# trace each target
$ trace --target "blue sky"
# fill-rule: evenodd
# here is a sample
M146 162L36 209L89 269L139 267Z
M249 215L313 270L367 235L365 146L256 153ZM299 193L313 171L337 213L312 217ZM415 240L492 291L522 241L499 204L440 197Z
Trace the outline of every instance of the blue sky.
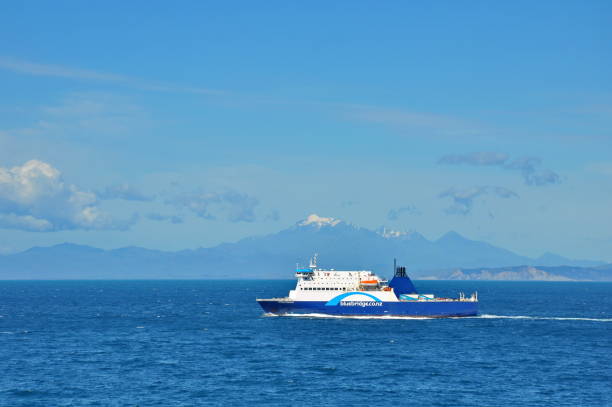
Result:
M606 1L476 2L187 2L22 2L4 3L0 19L0 249L5 253L68 241L108 248L133 245L170 250L205 246L278 231L313 213L341 218L361 226L416 230L433 239L450 230L531 256L550 251L577 258L612 259L612 4Z

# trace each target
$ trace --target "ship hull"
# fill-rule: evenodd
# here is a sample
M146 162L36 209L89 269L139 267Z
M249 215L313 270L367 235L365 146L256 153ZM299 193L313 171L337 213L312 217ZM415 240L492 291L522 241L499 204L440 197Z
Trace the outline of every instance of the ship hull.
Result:
M462 301L409 301L387 302L367 302L354 305L347 304L331 305L324 301L294 301L257 299L258 302L265 312L277 315L298 314L322 314L338 316L394 316L417 317L429 317L434 318L474 316L478 314L478 302Z

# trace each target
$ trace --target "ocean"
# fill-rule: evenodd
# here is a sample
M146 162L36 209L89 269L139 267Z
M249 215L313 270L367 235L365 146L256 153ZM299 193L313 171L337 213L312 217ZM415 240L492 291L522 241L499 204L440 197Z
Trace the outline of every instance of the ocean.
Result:
M418 291L452 297L459 291L479 293L481 316L468 318L444 319L277 317L264 316L254 298L286 295L294 281L1 281L0 288L0 406L318 406L392 406L415 405L440 406L612 406L612 283L546 282L416 281Z

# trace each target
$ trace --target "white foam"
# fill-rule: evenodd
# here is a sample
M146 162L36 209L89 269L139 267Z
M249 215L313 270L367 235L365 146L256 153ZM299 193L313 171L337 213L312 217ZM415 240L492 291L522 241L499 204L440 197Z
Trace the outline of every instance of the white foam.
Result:
M554 317L532 316L522 316L520 315L516 316L498 315L486 314L482 314L473 318L498 319L514 319L537 320L548 320L571 321L583 321L606 322L612 322L612 318L596 318L574 317Z
M285 317L294 317L317 318L322 318L345 319L399 319L404 320L408 319L413 320L424 320L435 319L437 318L425 317L397 316L385 315L378 316L366 315L334 315L318 313L289 313L280 315L271 313L267 313L263 316L270 317L277 317L281 316Z
M573 317L554 317L532 316L526 316L518 315L516 316L504 315L482 314L477 316L467 317L456 317L442 318L424 317L383 315L379 316L343 315L334 315L318 313L289 313L280 315L272 313L265 313L264 317L294 317L317 318L350 319L380 319L403 320L420 320L443 319L464 319L468 318L483 319L507 319L530 320L547 320L570 321L582 321L605 322L612 322L612 318L595 318Z

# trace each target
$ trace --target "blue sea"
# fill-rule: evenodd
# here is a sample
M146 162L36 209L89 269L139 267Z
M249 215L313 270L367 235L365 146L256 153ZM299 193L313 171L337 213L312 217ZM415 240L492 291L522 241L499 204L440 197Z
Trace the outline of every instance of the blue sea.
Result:
M445 296L479 290L481 316L455 319L405 319L282 317L264 316L254 299L258 297L285 296L294 281L0 281L0 405L5 406L315 406L400 406L407 405L450 406L612 406L612 283L416 281L419 291Z

